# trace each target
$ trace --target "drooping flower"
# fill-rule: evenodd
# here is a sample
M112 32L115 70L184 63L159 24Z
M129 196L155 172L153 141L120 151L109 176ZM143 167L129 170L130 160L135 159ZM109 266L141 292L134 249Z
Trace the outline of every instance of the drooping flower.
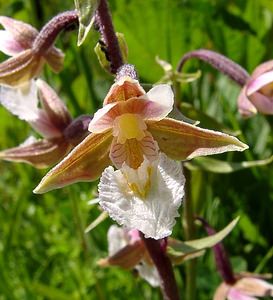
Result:
M235 283L231 284L224 282L218 287L214 295L213 300L257 300L256 296L257 297L273 297L273 285L264 280L264 276L257 274L237 274Z
M260 65L256 68L252 74L243 88L239 96L238 101L238 105L239 111L243 117L250 117L259 112L263 114L273 114L273 59Z
M46 175L35 190L36 193L41 193L79 181L88 181L97 179L105 168L112 164L119 169L125 164L132 169L137 170L146 159L151 163L157 160L161 151L174 160L187 160L198 156L215 154L230 151L242 151L249 148L236 138L223 133L200 128L181 121L175 120L167 117L173 108L174 96L170 86L165 84L156 86L146 93L139 84L137 80L124 76L119 79L111 88L105 99L103 108L97 111L89 125L90 135L80 144L61 162Z
M108 240L108 247L109 257L102 259L98 262L99 265L104 267L109 266L117 266L121 267L125 269L136 269L141 277L147 281L151 286L156 287L160 285L160 280L158 272L153 264L151 259L139 234L138 230L132 229L133 230L128 230L124 228L113 225L109 228L107 236Z
M40 79L30 83L24 84L15 89L8 86L0 86L0 103L8 110L19 118L29 123L43 138L39 140L34 138L28 139L24 143L17 147L5 150L0 152L0 158L6 160L30 163L38 168L44 168L56 163L68 153L73 146L73 137L66 137L72 124L72 119L65 105L59 98L53 89ZM40 102L41 107L38 106Z
M78 20L77 12L73 11L71 12L65 12L58 15L46 24L40 32L30 25L4 16L0 16L0 23L4 28L4 30L0 30L0 51L12 57L0 64L0 84L15 86L19 85L36 77L39 75L44 64L47 62L53 71L58 72L62 69L64 58L64 53L53 45L56 37L59 32L69 24Z

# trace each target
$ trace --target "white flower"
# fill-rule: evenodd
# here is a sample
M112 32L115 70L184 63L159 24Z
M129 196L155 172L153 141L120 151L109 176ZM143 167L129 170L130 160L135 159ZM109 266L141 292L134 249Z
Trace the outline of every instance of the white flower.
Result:
M184 186L185 180L182 171L180 163L171 160L161 153L158 162L150 163L146 159L136 171L124 165L121 170L114 171L113 167L106 168L102 175L99 185L99 192L100 204L116 222L130 229L134 228L143 232L146 238L161 239L171 234L175 219L178 215L178 209L184 195Z

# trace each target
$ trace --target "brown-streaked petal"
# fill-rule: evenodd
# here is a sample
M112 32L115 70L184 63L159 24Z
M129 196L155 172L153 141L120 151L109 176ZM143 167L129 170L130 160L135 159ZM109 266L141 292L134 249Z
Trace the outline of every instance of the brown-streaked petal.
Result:
M213 295L213 300L226 300L227 295L230 288L231 287L227 284L226 283L222 283L217 289L215 292L214 297Z
M104 267L114 265L119 266L125 269L131 269L135 267L141 260L142 259L145 252L144 244L139 241L132 244L127 245L113 255L104 259L99 260L98 263L99 265Z
M219 132L200 128L181 121L179 121L172 119L166 118L157 122L147 122L148 130L157 142L161 151L163 152L172 159L177 160L185 160L200 156L216 154L231 151L242 151L248 148L248 146L240 141L236 138L226 134Z
M24 82L29 80L39 74L41 70L44 60L42 57L35 55L31 49L28 49L17 55L8 59L0 64L0 83L9 85L13 86L18 85Z
M238 280L234 286L237 289L245 294L253 296L262 297L269 296L273 296L273 285L269 283L264 280L252 277L246 277Z
M126 76L121 78L115 83L114 83L106 96L103 103L104 106L111 103L121 101L125 101L131 98L138 97L144 95L145 93L144 89L141 87L138 81Z
M46 113L51 121L58 129L63 130L69 125L72 120L70 113L69 113L67 108L63 102L58 96L54 90L44 81L40 79L36 80L36 84L38 88L39 97L43 107Z
M55 47L51 47L49 51L44 55L47 62L51 68L55 73L59 73L63 68L64 60L65 55L64 54L61 50Z
M81 181L91 181L97 179L105 168L111 164L109 156L109 150L112 140L112 133L110 130L100 134L90 134L76 147L56 166L48 172L34 191L34 193L44 193L51 190L63 187L70 184Z
M0 159L17 162L24 162L32 165L37 168L45 168L49 167L58 162L67 154L71 147L68 143L58 139L54 140L46 140L44 139L27 145L23 145L5 150L0 153Z
M17 42L21 44L21 46L25 49L31 48L32 45L34 40L37 36L38 35L38 31L32 26L24 22L20 21L4 16L0 16L0 23L13 37Z

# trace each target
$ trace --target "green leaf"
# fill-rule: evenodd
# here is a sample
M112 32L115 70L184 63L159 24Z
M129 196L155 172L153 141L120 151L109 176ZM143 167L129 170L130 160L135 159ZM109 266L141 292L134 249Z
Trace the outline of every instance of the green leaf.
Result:
M273 154L272 156L266 159L262 160L251 161L233 162L228 162L215 159L211 158L205 157L196 158L191 161L184 164L187 169L192 170L201 170L216 173L220 173L225 174L234 172L253 167L264 166L269 164L273 162Z
M231 222L223 229L217 233L213 235L203 238L195 240L187 241L184 242L176 240L170 240L170 242L167 250L168 254L175 263L180 263L184 261L189 255L198 254L202 255L203 253L200 254L200 251L204 251L205 249L210 248L214 246L225 238L229 234L239 221L239 216Z
M79 17L79 25L78 41L77 43L79 47L84 41L94 22L94 14L98 6L99 1L97 0L74 0L76 9L78 11Z

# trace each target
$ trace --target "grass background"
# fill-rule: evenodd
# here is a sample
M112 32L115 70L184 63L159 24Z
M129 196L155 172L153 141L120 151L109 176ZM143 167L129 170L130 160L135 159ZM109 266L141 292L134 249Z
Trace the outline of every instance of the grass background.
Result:
M98 259L107 255L106 233L111 223L109 218L89 234L84 234L84 230L100 213L99 207L88 205L88 201L96 196L96 183L81 183L42 195L34 195L32 191L47 170L36 170L27 165L4 162L0 163L0 300L51 299L57 300L68 299L160 299L160 292L137 277L135 273L116 268L102 269L95 264ZM273 5L271 0L218 0L112 0L110 3L116 31L124 33L129 47L129 62L136 65L142 83L154 83L164 75L155 60L156 56L168 61L175 67L180 57L188 51L200 48L207 48L220 52L239 63L250 72L261 62L272 58L273 30ZM273 260L273 176L272 165L223 175L215 174L200 170L192 171L192 189L195 211L206 218L212 225L219 229L223 227L238 215L242 216L239 225L224 241L236 271L272 272ZM239 138L250 146L250 150L237 154L218 155L218 159L229 161L248 161L267 158L272 154L272 117L257 116L248 120L241 119L237 112L236 101L240 88L206 64L193 60L186 64L185 71L203 70L201 78L191 84L182 85L181 101L189 103L212 117L233 131L241 131ZM77 31L73 30L61 34L56 44L66 52L65 69L57 76L47 68L42 75L59 93L74 117L84 113L93 114L100 105L113 79L101 69L95 56L93 49L98 39L97 32L90 33L82 48L76 47ZM0 14L23 20L39 28L54 15L66 9L73 9L73 1L47 0L0 0ZM18 145L33 132L28 125L12 116L0 106L0 148L4 149ZM210 299L221 280L216 272L211 250L198 260L197 300ZM175 270L181 294L183 294L184 265ZM179 218L173 236L184 239ZM205 120L200 126L213 128L212 124ZM197 228L197 237L204 236L203 228Z

